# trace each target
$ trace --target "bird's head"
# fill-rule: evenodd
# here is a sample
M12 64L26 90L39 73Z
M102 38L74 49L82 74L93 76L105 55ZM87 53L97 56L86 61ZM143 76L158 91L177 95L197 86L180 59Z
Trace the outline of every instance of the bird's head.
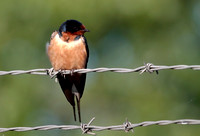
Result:
M76 20L68 20L66 21L60 26L59 31L59 35L61 36L65 33L69 33L73 35L82 35L86 32L89 32L89 30L85 28L85 26L80 22Z

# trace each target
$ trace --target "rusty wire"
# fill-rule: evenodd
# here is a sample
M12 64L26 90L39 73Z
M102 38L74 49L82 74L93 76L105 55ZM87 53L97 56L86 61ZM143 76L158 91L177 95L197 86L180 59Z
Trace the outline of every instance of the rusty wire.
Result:
M95 118L92 118L87 124L73 125L50 125L31 127L20 127L4 128L0 128L0 133L10 131L20 131L20 132L24 131L41 130L50 130L54 129L69 130L75 130L80 129L84 135L84 133L88 134L95 135L94 131L101 131L108 130L119 131L123 131L127 132L130 131L134 132L133 129L137 127L144 127L154 125L162 125L160 126L173 124L188 125L200 125L200 120L190 119L173 120L169 120L151 121L147 121L133 124L127 120L122 124L121 125L105 126L99 126L91 125Z
M133 69L123 68L103 68L85 69L77 69L72 71L70 70L55 71L51 68L52 69L40 69L24 70L20 70L4 71L0 71L0 75L11 75L28 74L45 75L49 75L53 77L58 73L60 72L64 74L70 74L72 72L77 73L81 73L98 72L116 72L123 73L138 72L142 73L147 72L151 73L154 72L158 72L160 70L174 69L175 70L189 69L196 70L200 70L200 65L176 65L170 66L154 65L150 63L148 63L143 66L138 67Z

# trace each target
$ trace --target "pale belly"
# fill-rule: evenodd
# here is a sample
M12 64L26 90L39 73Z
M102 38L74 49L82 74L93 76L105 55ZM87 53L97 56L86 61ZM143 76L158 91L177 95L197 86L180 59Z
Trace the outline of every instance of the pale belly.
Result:
M57 41L52 42L49 46L48 49L48 55L50 59L52 65L55 70L64 70L77 69L81 69L86 67L87 59L87 53L86 48L83 41L79 40L81 41L77 41L68 45L66 45L66 43L61 44L59 43L58 45Z

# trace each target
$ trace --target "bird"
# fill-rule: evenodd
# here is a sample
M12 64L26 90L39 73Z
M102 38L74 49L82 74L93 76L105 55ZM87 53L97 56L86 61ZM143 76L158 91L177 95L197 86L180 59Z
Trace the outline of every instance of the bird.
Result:
M72 19L68 20L67 20L63 23L61 25L58 30L54 31L51 36L50 41L50 42L47 46L47 53L52 66L54 71L65 70L71 70L70 74L65 75L61 73L59 73L56 75L61 88L66 98L73 108L74 121L75 120L76 122L76 104L77 106L79 121L80 122L81 122L80 101L81 98L83 94L86 80L86 73L74 73L73 71L77 69L83 69L87 68L87 66L89 55L89 50L86 38L85 39L84 33L89 31L82 23L76 20ZM75 105L75 101L76 99L76 103Z

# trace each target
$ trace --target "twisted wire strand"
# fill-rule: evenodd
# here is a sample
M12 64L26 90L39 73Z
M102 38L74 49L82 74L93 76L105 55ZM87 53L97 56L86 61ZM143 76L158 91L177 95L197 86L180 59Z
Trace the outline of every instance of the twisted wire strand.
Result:
M97 126L89 125L93 122L94 118L87 124L81 124L80 126L76 125L50 125L31 127L22 127L4 128L0 128L0 132L15 131L23 131L40 130L44 130L59 129L66 130L81 129L83 134L84 133L90 134L92 135L96 135L92 131L114 130L123 130L126 132L131 131L129 130L133 131L133 128L154 125L167 125L171 124L192 125L200 125L200 120L191 119L171 120L150 121L147 121L135 124L131 124L128 120L124 123L122 125L110 126ZM71 71L71 70L54 71L52 68L48 69L42 69L22 70L2 71L0 71L0 75L13 75L26 74L45 75L49 75L53 78L57 73L70 74L71 72L78 73L100 72L114 72L125 73L136 72L140 72L140 74L147 72L151 73L153 72L157 72L160 70L165 70L169 69L180 70L185 69L200 70L200 65L176 65L170 66L154 65L150 63L148 63L143 66L138 67L133 69L123 68L104 68L84 69L79 69Z
M165 70L169 69L178 70L189 69L196 70L200 70L200 65L175 65L171 66L153 65L152 63L148 63L143 66L138 67L133 69L125 68L107 68L101 67L103 68L85 69L81 69L73 70L74 73L81 73L98 72L114 72L125 73L138 72L142 73L147 72L151 73L154 72L158 72L160 70ZM69 70L55 71L54 72L52 68L48 69L40 69L24 70L20 70L4 71L0 71L0 75L12 75L27 74L44 75L49 75L54 76L58 73L60 72L64 74L69 74L73 71Z
M133 124L127 120L121 125L105 126L99 126L91 125L95 118L92 118L88 124L72 125L50 125L31 127L20 127L4 128L0 128L0 133L10 131L20 131L20 132L24 131L41 130L50 130L54 129L69 130L74 130L78 129L82 130L82 133L86 133L88 134L95 135L94 131L101 131L108 130L119 131L119 130L127 132L131 130L133 133L133 129L137 127L144 127L154 125L162 125L160 126L173 124L188 125L200 125L200 120L190 119L171 120L150 121L147 121L139 123Z

